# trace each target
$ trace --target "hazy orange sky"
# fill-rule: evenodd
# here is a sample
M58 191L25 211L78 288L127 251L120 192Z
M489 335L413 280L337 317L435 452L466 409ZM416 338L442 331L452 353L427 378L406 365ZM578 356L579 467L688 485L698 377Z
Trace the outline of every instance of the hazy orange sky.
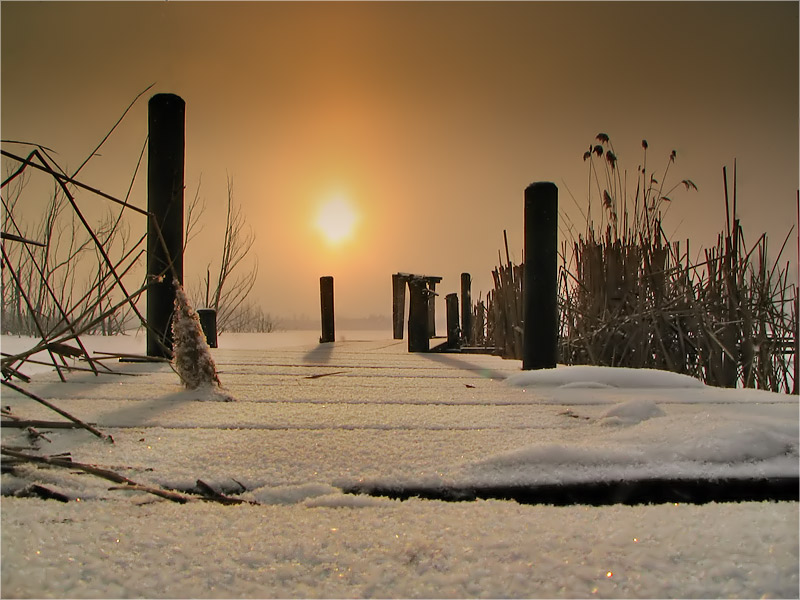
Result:
M207 202L203 234L191 243L185 261L187 284L197 279L221 242L226 173L235 179L235 194L255 232L260 276L252 298L277 317L319 315L319 276L335 276L337 316L391 315L391 272L403 271L442 276L441 296L458 290L460 272L473 273L473 295L487 291L506 228L515 259L521 258L523 190L532 181L554 181L559 188L563 222L583 232L584 222L569 193L585 208L588 171L581 157L598 132L609 134L621 163L633 181L641 158L641 139L649 140L648 166L663 169L673 148L678 153L671 180L692 179L700 191L675 194L664 227L676 239L693 238L693 248L712 244L724 224L722 168L737 159L739 212L750 243L766 230L775 249L797 220L798 156L798 2L317 3L227 2L1 2L2 27L2 139L34 141L57 150L61 166L76 168L139 92L155 81L81 179L114 195L123 196L147 132L147 97L158 92L178 93L187 103L186 197L192 197L202 174L201 194ZM331 247L314 225L321 202L337 195L348 199L360 215L351 238ZM134 187L134 203L146 206L144 178ZM796 261L795 242L785 257Z

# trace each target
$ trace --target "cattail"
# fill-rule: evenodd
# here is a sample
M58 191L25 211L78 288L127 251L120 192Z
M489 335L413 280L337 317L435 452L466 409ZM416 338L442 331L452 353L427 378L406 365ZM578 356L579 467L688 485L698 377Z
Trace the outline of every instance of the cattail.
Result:
M613 205L612 199L608 191L604 189L603 194L603 203L606 209L611 209Z

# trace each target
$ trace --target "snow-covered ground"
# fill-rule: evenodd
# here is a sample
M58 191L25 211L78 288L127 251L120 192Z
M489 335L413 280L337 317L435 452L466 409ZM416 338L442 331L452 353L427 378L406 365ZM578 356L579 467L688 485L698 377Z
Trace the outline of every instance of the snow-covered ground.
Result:
M408 354L405 341L393 341L383 332L340 332L334 344L318 345L318 332L281 332L264 335L222 335L213 353L225 388L238 402L199 401L201 393L182 391L177 375L165 364L108 363L118 374L72 373L64 384L48 369L22 368L35 379L27 388L114 437L113 445L82 430L46 430L49 441L38 441L39 454L71 453L72 460L104 466L143 484L191 490L198 479L255 504L228 506L197 501L182 506L142 492L110 490L111 482L65 470L25 467L2 478L2 597L798 597L798 502L765 502L554 507L494 500L460 503L415 499L404 501L341 492L346 487L526 485L651 478L798 477L798 398L761 392L708 388L689 378L661 372L566 366L552 371L521 372L519 362L479 355ZM54 412L3 387L1 403L20 417L56 420ZM144 353L143 336L86 340L93 350ZM68 503L7 496L34 480L73 499ZM19 431L3 428L3 445L30 446ZM2 337L3 352L30 347L30 340Z

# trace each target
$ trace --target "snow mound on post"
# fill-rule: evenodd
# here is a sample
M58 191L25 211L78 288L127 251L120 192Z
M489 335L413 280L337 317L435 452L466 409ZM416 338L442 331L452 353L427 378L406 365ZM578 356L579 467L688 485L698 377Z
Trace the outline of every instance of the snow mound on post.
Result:
M176 292L175 301L175 311L172 323L173 343L174 354L173 359L173 364L184 385L189 389L207 389L215 391L221 386L215 364L201 326L198 314L191 305L180 282L173 280ZM227 402L234 399L226 395L222 398Z
M700 381L690 376L653 369L641 369L618 367L579 366L560 366L554 369L546 369L523 372L505 379L508 384L518 387L577 387L650 388L701 388L705 385Z

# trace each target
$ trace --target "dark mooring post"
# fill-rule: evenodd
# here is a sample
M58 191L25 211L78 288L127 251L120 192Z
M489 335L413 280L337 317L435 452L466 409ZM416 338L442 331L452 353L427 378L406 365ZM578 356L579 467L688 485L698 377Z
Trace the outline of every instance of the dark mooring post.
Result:
M334 309L334 280L332 276L322 276L320 280L321 323L322 334L320 338L320 343L335 342Z
M523 348L523 370L555 368L557 360L558 313L557 302L557 247L558 193L556 185L549 182L537 182L528 186L524 193L524 243L525 263L523 287L524 319Z
M455 292L445 296L446 307L447 329L447 345L450 349L459 347L460 343L459 312L458 301L458 296Z
M436 337L435 314L435 306L436 294L435 292L436 282L433 278L428 281L429 296L428 300L429 304L428 317L428 333L431 338Z
M147 292L147 355L155 357L171 357L172 343L171 318L174 309L175 291L172 279L183 280L184 151L185 145L185 102L179 96L172 94L157 94L150 99L148 106L148 158L147 203L149 212L153 215L148 222L147 239L147 272L149 281L161 278L158 282L152 283Z
M429 292L426 281L422 278L417 277L413 277L408 280L409 292L408 346L408 352L428 352L430 348L428 322L428 302Z
M200 320L201 328L206 338L206 342L210 348L218 348L217 339L216 314L216 309L206 308L200 308L196 311Z
M468 273L461 273L461 312L462 334L465 344L471 344L472 316L471 293L471 275Z
M403 339L404 324L405 296L406 278L399 273L392 274L393 300L393 339Z

